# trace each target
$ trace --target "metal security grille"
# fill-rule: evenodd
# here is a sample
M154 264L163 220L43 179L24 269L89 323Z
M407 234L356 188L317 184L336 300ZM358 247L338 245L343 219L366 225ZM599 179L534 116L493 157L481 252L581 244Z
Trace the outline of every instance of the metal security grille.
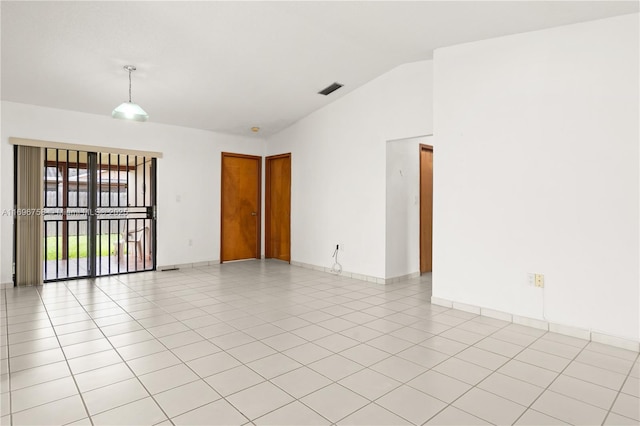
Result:
M135 272L155 269L155 158L131 155L87 152L62 149L45 149L44 190L44 262L43 269L45 282L58 280Z

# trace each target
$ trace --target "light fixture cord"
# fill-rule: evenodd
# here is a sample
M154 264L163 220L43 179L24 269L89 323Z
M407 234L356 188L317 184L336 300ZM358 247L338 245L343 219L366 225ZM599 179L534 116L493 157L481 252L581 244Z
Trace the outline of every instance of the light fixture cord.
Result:
M129 103L131 103L131 84L132 86L131 81L131 69L127 70L129 71Z

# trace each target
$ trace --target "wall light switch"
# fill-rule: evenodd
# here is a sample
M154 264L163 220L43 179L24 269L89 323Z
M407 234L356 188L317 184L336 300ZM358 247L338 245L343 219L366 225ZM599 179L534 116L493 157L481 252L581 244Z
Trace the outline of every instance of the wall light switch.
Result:
M542 274L535 274L535 286L540 288L544 288L544 275Z
M535 285L535 280L536 274L532 273L527 273L527 286L534 287Z

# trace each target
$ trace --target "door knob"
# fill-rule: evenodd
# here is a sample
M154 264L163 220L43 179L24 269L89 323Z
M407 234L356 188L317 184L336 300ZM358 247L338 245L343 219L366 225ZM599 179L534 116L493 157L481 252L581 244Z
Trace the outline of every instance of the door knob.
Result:
M252 217L253 216L256 216L258 214L255 212L251 212Z

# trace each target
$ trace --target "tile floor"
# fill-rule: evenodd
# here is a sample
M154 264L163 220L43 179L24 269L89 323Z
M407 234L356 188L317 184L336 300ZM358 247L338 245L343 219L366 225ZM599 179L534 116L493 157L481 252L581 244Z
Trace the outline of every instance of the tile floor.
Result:
M154 272L52 284L37 288L1 290L1 424L186 425L273 425L572 424L640 424L640 365L637 353L429 304L430 276L382 286L267 261L251 261L170 272Z

